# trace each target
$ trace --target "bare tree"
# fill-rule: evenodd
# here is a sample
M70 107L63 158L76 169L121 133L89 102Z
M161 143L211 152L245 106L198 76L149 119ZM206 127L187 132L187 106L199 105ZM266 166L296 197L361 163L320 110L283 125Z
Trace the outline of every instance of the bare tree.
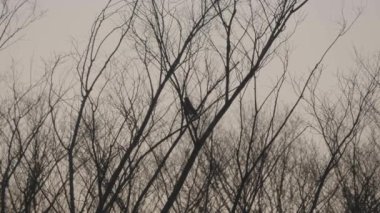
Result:
M360 158L346 155L359 141L366 128L363 121L372 113L376 114L375 103L379 80L373 73L368 81L352 78L343 83L342 97L338 102L324 101L317 89L321 63L334 45L350 28L351 24L345 24L295 89L294 102L285 105L281 101L286 82L290 77L289 68L290 58L284 45L295 31L298 24L296 15L308 1L304 0L262 1L218 0L196 1L142 1L136 0L118 1L108 0L93 22L86 44L74 44L74 52L54 58L46 64L45 76L30 87L20 89L14 84L9 88L12 93L1 106L0 135L2 156L1 161L1 208L2 212L165 212L309 212L332 209L333 203L349 206L361 205L353 202L355 196L361 198L361 194L352 193L352 187L369 187L362 177L368 173L355 173L358 180L347 179L348 166L342 166L341 162ZM266 75L264 67L275 60L281 63L282 69L272 87L267 91L260 87L261 76ZM5 27L3 44L8 43L14 38L14 28ZM307 133L319 136L320 146L313 145ZM58 70L63 70L70 80L61 83ZM303 102L307 106L309 118L298 111ZM35 20L26 16L23 27ZM375 192L365 197L377 197ZM13 23L11 19L4 18L5 22ZM378 179L371 179L371 187ZM3 5L11 5L7 0ZM328 155L322 155L324 149Z

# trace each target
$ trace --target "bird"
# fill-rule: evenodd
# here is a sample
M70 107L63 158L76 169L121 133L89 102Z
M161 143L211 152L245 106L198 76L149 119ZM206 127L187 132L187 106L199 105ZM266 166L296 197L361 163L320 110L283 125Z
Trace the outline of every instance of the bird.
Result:
M183 105L184 109L184 111L185 115L190 117L191 118L195 117L197 115L197 111L196 110L192 104L189 98L186 96L184 99Z

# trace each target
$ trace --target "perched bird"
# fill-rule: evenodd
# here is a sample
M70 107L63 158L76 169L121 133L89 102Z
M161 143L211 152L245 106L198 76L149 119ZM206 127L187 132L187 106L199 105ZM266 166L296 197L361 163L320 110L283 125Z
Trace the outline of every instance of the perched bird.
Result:
M197 111L196 110L192 104L189 98L185 96L183 106L184 107L184 111L185 115L190 117L192 118L196 116L197 115Z

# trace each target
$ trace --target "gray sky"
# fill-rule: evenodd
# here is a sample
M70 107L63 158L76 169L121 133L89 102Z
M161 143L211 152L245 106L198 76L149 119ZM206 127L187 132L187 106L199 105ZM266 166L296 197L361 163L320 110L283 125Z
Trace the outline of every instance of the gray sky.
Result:
M332 40L338 29L337 23L342 18L342 7L346 17L351 20L355 10L360 7L364 7L364 11L361 17L352 29L334 48L325 62L325 64L330 74L335 72L338 69L343 70L352 66L354 57L353 50L355 46L363 55L372 55L380 50L380 0L311 0L305 11L303 12L306 18L291 41L291 46L293 50L292 60L294 69L304 69L312 66L328 43ZM58 54L71 49L71 42L73 38L79 41L86 41L89 30L97 12L101 9L105 1L101 0L40 0L39 6L47 12L43 18L32 25L28 30L24 32L24 37L17 43L4 51L0 52L1 73L7 72L11 59L17 61L21 70L29 66L30 61L34 61L35 66L34 70L39 68L39 62L41 58L47 59L54 54Z

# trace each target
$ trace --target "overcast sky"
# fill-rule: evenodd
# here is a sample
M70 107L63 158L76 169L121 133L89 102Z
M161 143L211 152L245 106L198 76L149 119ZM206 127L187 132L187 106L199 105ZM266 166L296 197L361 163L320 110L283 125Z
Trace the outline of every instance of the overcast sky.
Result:
M361 7L364 9L363 14L352 29L335 47L325 62L327 69L334 70L341 69L345 69L352 65L354 47L358 49L363 55L371 55L380 49L380 0L311 0L303 13L306 18L298 30L291 44L293 49L293 60L295 60L298 68L311 67L316 60L331 39L332 40L338 29L337 22L340 20L343 9L345 15L349 20L357 9ZM71 42L73 38L79 41L85 41L92 23L96 14L103 5L106 0L39 0L39 7L47 11L43 18L31 25L29 29L25 31L22 40L4 51L0 52L1 72L6 72L11 59L18 61L21 66L28 66L29 61L37 61L42 58L46 59L54 54L58 54L71 49Z

